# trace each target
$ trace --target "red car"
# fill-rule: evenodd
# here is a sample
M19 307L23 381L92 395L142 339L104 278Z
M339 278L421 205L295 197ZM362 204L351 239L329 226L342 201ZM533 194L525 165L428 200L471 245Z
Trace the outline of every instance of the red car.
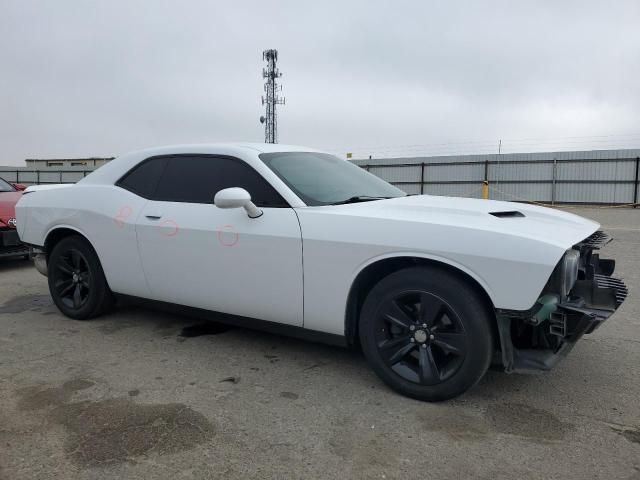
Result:
M15 256L29 256L29 247L20 242L16 229L15 206L22 194L22 192L26 187L21 184L8 182L0 177L0 258Z

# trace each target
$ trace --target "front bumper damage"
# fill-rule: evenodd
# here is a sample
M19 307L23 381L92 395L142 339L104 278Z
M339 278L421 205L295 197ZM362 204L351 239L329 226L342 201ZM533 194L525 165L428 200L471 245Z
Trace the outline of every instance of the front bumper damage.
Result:
M569 295L563 299L558 295L551 293L543 294L533 308L527 311L519 311L497 310L497 319L500 342L500 349L495 360L503 365L506 372L530 373L550 370L565 356L569 353L576 343L583 335L591 333L613 314L627 298L628 291L623 281L612 276L615 266L615 260L602 259L594 252L610 242L612 238L602 231L598 231L572 248L580 251L579 275Z

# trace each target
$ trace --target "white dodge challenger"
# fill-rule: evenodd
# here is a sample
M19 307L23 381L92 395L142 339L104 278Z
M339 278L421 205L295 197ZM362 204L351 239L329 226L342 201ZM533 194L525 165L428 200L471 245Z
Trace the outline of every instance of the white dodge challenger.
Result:
M628 294L624 283L613 277L614 261L600 258L596 251L610 239L595 222L571 214L525 204L424 195L411 196L347 161L311 149L266 144L178 145L123 154L74 185L30 186L17 205L17 228L21 240L37 249L36 268L47 276L52 299L63 314L75 319L86 320L107 311L118 296L140 298L185 307L198 314L217 312L220 321L333 343L360 346L375 373L392 388L408 396L432 402L458 396L478 382L493 361L509 372L549 370L565 355L582 335L592 332L618 308Z

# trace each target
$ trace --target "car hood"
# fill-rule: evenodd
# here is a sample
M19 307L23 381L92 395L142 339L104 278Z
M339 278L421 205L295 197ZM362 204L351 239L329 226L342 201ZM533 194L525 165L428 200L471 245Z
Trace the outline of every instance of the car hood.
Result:
M343 205L317 207L331 214L362 216L396 221L419 222L431 224L448 225L471 229L491 231L543 241L564 248L569 248L595 232L600 226L597 222L563 211L534 205L511 202L425 195L416 195L384 200L365 202Z
M0 227L5 227L9 219L15 217L15 206L17 202L22 195L22 192L0 192Z

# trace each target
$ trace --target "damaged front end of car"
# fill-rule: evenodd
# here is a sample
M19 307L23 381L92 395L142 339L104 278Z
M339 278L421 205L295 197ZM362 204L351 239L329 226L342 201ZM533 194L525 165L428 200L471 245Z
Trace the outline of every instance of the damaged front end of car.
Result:
M525 373L550 370L570 351L582 335L591 333L618 309L629 293L622 280L612 277L615 266L614 260L600 258L596 251L611 241L611 237L602 231L597 231L567 251L554 270L540 297L532 308L526 311L497 310L497 320L500 339L500 349L495 360L503 365L506 372L520 372Z

